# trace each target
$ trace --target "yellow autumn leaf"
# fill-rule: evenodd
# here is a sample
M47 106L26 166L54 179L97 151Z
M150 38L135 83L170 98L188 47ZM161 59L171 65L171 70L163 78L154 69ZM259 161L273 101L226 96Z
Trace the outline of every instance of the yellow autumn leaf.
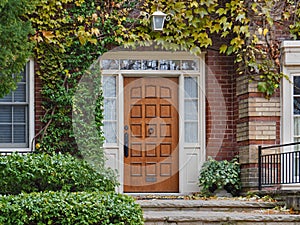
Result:
M269 31L266 27L263 32L263 35L266 36Z
M91 38L90 38L87 40L91 43L96 45L97 43L97 39Z
M81 6L84 2L84 0L78 0L76 1L75 2L76 7L77 6Z
M30 38L30 39L38 42L42 42L43 40L43 38L39 35L37 34L31 37Z
M85 45L85 44L87 40L87 38L82 36L77 37L79 38L79 41L81 45Z
M91 33L97 36L97 37L100 36L100 32L98 28L91 28Z
M52 31L42 31L43 36L48 40L49 40L49 41L55 37L55 36Z
M95 12L94 14L93 12L92 17L96 22L98 18L98 16Z
M191 8L192 7L194 6L195 8L199 7L199 5L197 1L193 1L191 4Z
M66 69L64 70L66 77L70 78L71 77L71 73L70 75L69 70Z
M83 16L80 16L76 19L80 22L83 22L84 18Z
M220 48L220 53L225 53L226 52L228 47L226 46L228 45L223 44Z

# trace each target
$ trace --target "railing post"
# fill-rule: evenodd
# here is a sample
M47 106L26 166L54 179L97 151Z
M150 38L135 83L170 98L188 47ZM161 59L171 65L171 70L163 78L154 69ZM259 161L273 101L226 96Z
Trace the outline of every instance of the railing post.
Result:
M262 188L262 178L261 173L262 169L261 166L262 168L261 161L262 151L262 147L260 144L258 147L258 188L260 192Z

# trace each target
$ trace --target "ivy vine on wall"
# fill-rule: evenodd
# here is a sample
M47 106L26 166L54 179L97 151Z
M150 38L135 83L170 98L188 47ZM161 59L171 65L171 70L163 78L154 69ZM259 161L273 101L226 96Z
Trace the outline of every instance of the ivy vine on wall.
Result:
M167 49L172 50L187 50L196 54L207 48L215 47L217 42L221 40L223 44L217 47L221 53L229 55L234 54L239 75L245 75L251 80L257 81L259 91L263 92L267 98L271 97L279 86L281 78L286 76L281 73L279 60L280 54L280 40L284 39L299 38L299 27L300 29L299 16L300 10L299 1L285 0L255 0L251 1L231 0L192 0L180 1L166 0L154 1L146 0L141 8L141 12L145 12L151 14L158 9L166 13L171 14L171 18L165 25L165 29L161 32L152 32L150 29L150 21L141 15L140 24L133 29L122 28L126 35L122 36L121 40L126 39L126 44L132 46L137 41L148 43L155 40Z
M43 99L42 106L45 113L41 120L45 126L36 134L36 150L44 152L68 152L75 155L80 155L75 142L71 116L72 112L73 97L80 79L97 58L106 51L111 46L116 45L115 37L115 33L119 23L126 22L129 10L133 8L128 2L120 0L119 1L85 0L41 0L36 9L30 16L32 24L36 31L31 38L36 44L35 51L37 67L36 75L41 79L42 85L41 95ZM88 140L83 140L86 144L86 149L95 148L94 139L89 138ZM96 121L102 121L102 112L95 112ZM98 111L101 110L102 101L96 101ZM98 139L103 141L101 134ZM88 131L88 124L86 124L86 128Z
M279 36L297 39L300 33L300 24L298 20L300 13L300 6L297 1L287 0L256 0L252 1L230 0L163 0L157 1L145 0L141 1L133 0L39 0L36 10L29 15L35 33L31 38L35 43L35 51L37 66L37 75L42 82L43 109L45 113L41 119L44 125L36 137L37 150L47 152L70 152L74 154L78 154L75 142L71 119L73 99L79 81L85 72L100 55L116 45L133 46L138 42L144 45L150 45L153 41L169 50L187 50L195 54L200 53L204 49L217 47L220 53L229 55L234 54L236 64L238 68L238 74L246 76L251 80L257 81L259 91L263 92L268 99L279 88L280 79L285 76L280 71L280 65ZM161 32L155 32L150 29L150 22L144 14L152 14L157 8L172 15L170 20L165 24L165 29ZM96 101L96 118L98 126L101 126L101 100ZM218 45L215 41L221 40L222 44ZM87 149L91 141L86 140Z

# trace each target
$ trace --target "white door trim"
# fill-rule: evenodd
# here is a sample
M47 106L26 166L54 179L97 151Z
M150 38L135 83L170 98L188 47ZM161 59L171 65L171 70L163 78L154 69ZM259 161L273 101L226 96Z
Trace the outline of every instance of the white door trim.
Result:
M123 193L123 183L124 177L123 173L124 159L123 149L124 135L124 96L123 91L124 81L124 77L152 76L169 77L179 77L179 110L178 108L179 116L179 193L182 194L194 192L198 191L198 175L203 162L205 161L206 154L205 149L206 146L205 121L205 52L199 56L195 56L185 52L158 52L135 52L129 51L127 52L116 52L104 54L100 60L117 59L115 60L126 59L151 59L182 60L198 60L199 64L198 63L199 70L191 70L187 71L183 70L170 71L156 70L122 70L118 69L106 70L102 70L102 75L111 75L116 76L117 90L117 105L118 129L117 133L118 139L118 143L114 144L104 144L104 149L108 159L107 164L114 169L118 170L118 176L120 184L117 190L118 192ZM198 139L198 143L194 144L184 144L184 78L188 76L197 77L198 85Z

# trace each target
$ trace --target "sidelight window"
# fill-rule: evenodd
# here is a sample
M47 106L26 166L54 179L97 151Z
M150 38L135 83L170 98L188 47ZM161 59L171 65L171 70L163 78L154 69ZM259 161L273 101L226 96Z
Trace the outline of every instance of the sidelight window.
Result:
M184 117L185 133L185 143L198 143L198 126L199 128L198 121L199 114L198 105L199 98L198 95L198 87L197 78L195 77L185 77L184 82Z
M104 105L104 119L103 123L104 125L104 129L105 143L117 143L117 123L116 106L117 102L116 87L116 77L114 76L103 76L103 82L102 87L103 85Z

